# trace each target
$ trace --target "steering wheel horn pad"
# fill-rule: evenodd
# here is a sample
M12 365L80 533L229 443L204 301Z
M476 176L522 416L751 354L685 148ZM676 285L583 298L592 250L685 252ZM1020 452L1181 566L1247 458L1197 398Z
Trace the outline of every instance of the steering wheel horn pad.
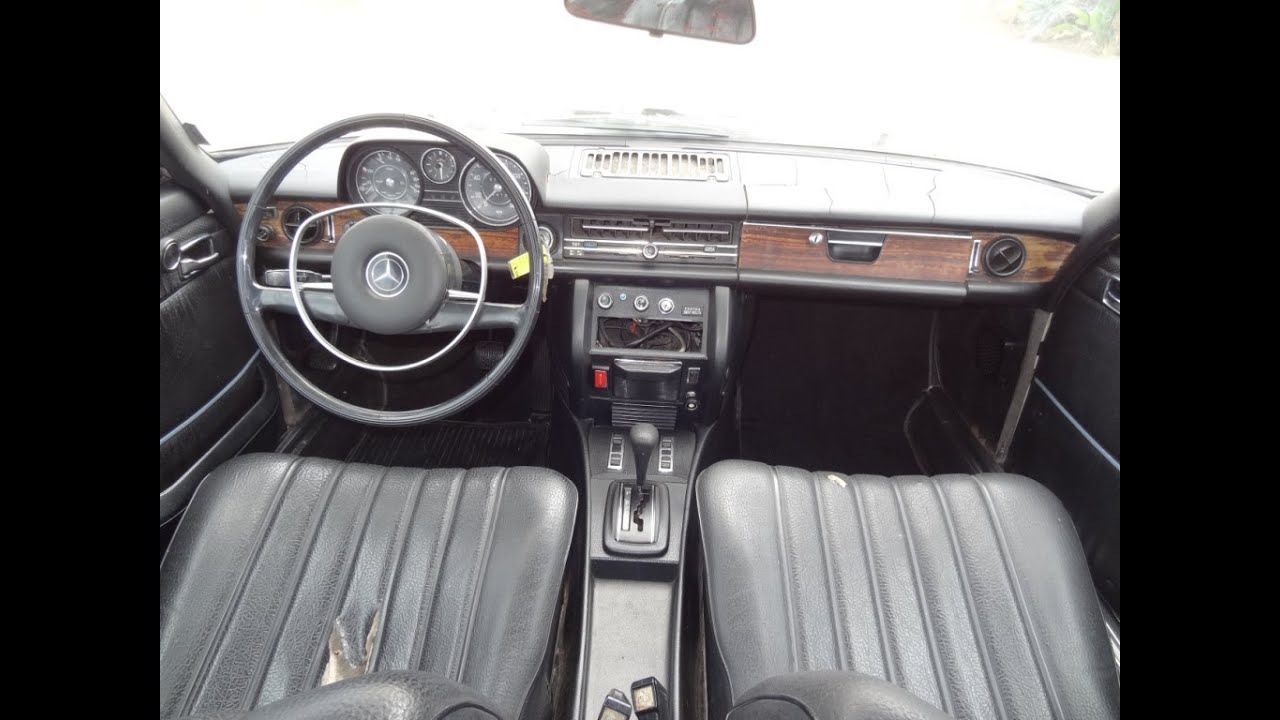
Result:
M453 249L435 232L414 221L400 215L376 215L361 220L344 233L334 252L331 269L335 299L352 323L365 330L386 335L403 334L420 327L436 314L446 299L448 290L457 285L459 278L453 271L457 261Z

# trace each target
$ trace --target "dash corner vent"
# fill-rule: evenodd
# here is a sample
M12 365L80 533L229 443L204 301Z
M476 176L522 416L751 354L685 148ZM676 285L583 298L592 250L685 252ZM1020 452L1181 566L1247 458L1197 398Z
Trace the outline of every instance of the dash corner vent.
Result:
M671 179L728 182L732 176L729 156L725 153L699 151L624 149L592 148L584 151L581 157L580 174L585 177Z
M997 277L1008 277L1021 270L1025 262L1026 254L1025 247L1017 238L1010 236L1002 236L994 240L987 248L983 257L984 264L988 272Z
M315 212L310 208L303 205L292 205L281 214L281 223L287 237L291 242L298 229ZM308 244L316 240L320 229L318 224L311 224L306 229L301 238L301 244Z

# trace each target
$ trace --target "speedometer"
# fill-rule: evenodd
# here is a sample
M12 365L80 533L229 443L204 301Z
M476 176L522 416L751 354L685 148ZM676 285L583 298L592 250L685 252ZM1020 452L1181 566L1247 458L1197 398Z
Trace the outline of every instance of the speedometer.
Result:
M354 177L354 188L362 203L386 202L418 206L421 196L421 180L418 171L400 152L389 149L377 149L365 155L357 165ZM371 210L378 213L407 215L410 211L396 208L375 208Z
M462 199L469 212L479 219L493 225L509 225L517 220L517 213L512 198L504 184L492 172L472 159L464 170L461 182ZM513 176L526 199L531 199L532 192L529 178L519 163L505 156L498 156L500 161Z

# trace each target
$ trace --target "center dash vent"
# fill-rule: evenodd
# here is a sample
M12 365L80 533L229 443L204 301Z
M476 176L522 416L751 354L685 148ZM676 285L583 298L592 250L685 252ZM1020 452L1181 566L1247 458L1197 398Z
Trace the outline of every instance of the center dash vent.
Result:
M588 218L574 217L571 223L571 236L576 238L591 239L603 239L636 240L645 241L649 238L651 230L651 221L640 218L622 218L596 217Z
M281 214L281 222L287 238L291 242L298 229L307 219L313 215L314 211L303 205L292 205ZM306 228L301 238L301 244L308 244L313 242L317 239L320 228L318 224L314 223Z
M596 148L583 151L580 169L580 174L585 177L649 178L662 179L730 181L731 177L729 156L724 153L697 151L638 150L614 150L603 148Z
M661 240L713 244L731 243L732 227L731 223L678 221L655 221L655 231L661 233Z

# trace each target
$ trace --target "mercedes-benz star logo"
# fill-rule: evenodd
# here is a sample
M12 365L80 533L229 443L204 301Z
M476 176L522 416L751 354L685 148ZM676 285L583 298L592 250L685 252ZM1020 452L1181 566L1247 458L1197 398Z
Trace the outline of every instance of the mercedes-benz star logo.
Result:
M393 297L401 293L407 285L409 277L407 265L403 258L393 252L383 252L376 255L371 259L366 267L366 281L370 289L376 294L382 297Z

